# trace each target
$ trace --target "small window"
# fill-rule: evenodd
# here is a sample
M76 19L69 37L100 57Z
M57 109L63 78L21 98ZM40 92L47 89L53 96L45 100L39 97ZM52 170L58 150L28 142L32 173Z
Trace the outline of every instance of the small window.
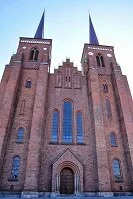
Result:
M108 92L108 87L106 83L104 83L103 86L103 90L104 92Z
M35 48L31 50L30 53L30 61L37 61L38 59L39 52L37 48Z
M115 146L113 147L117 146L117 138L115 133L113 132L111 132L110 135L110 142L111 146Z
M16 157L13 157L12 161L12 165L11 176L11 180L14 181L18 181L19 174L20 164L20 157L18 156L14 156Z
M119 160L115 159L113 162L113 170L114 176L116 181L121 181L122 179L120 168L120 164Z
M17 142L23 142L24 136L24 128L19 128L17 132Z
M32 84L32 82L28 80L26 83L25 87L27 88L31 88Z
M100 54L99 53L96 57L97 65L99 67L105 67L103 56Z

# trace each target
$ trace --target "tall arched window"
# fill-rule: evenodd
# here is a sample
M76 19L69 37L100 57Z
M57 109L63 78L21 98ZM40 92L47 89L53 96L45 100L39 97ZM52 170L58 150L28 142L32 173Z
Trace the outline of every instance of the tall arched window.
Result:
M101 54L97 54L96 59L98 68L99 67L105 67L103 56Z
M24 136L24 128L20 127L17 132L17 142L23 142Z
M16 181L18 181L19 174L20 164L20 157L18 156L14 156L12 160L12 165L11 176L11 180Z
M112 115L111 108L111 106L109 98L106 98L106 106L107 116L109 119Z
M58 111L54 111L52 117L52 122L51 137L51 141L53 142L57 142L58 140L58 136L59 122L59 112Z
M110 135L110 142L111 146L117 146L117 138L115 133L113 132L111 132Z
M70 101L64 101L63 108L63 142L66 143L72 143L72 133L73 135L72 130L72 114L73 116L72 109L72 102Z
M82 114L79 110L76 115L77 129L77 143L83 143L84 141L84 136L83 133L84 135L83 130L83 119Z
M119 160L115 159L113 162L113 169L114 177L117 179L115 180L119 180L121 177L120 164Z
M31 48L30 55L30 60L33 61L37 61L38 59L39 52L37 48L33 48L32 50Z

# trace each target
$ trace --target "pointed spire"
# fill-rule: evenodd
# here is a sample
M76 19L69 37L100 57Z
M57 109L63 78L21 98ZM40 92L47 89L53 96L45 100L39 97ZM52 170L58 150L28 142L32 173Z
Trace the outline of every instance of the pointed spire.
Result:
M99 44L95 31L91 18L89 13L89 42L90 44L94 44L99 45Z
M45 11L44 11L39 24L36 32L34 38L36 38L43 39L44 37L44 17Z

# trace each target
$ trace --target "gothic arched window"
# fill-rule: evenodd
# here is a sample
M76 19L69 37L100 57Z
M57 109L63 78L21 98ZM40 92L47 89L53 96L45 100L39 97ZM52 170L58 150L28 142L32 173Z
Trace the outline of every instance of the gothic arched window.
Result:
M113 132L111 132L109 136L110 136L110 142L111 146L117 146L117 138L115 133Z
M31 48L30 55L30 61L37 61L38 59L39 52L37 48L33 48L32 50Z
M14 156L12 160L12 165L11 176L11 180L16 181L18 181L19 174L20 164L20 157L18 156Z
M24 128L20 127L17 132L17 142L23 142L24 136Z
M97 54L96 56L97 66L100 67L105 67L103 56L101 54Z
M77 129L77 143L83 143L84 141L83 125L83 121L82 112L78 111L76 115Z
M52 117L52 122L51 137L51 141L53 142L57 142L58 140L58 136L59 122L59 112L58 111L54 111Z
M72 106L72 102L67 100L65 102L64 100L63 109L63 142L66 143L72 143L72 133L73 135L72 130L73 130L72 127L72 119L73 115Z
M107 97L106 99L106 105L107 117L110 118L112 116L111 107L110 101Z
M121 176L120 165L120 161L118 159L114 159L116 160L113 160L113 170L114 176L116 180L120 180Z

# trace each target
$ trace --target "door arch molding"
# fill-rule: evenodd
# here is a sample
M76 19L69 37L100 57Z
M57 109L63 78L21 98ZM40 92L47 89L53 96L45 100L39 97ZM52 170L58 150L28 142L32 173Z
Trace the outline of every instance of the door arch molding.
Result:
M67 149L53 162L52 167L52 193L57 195L60 194L60 174L62 170L63 169L67 167L71 169L73 169L72 170L74 174L74 194L79 194L77 193L82 192L84 191L83 182L83 166L79 160L76 157L70 150L71 149Z

